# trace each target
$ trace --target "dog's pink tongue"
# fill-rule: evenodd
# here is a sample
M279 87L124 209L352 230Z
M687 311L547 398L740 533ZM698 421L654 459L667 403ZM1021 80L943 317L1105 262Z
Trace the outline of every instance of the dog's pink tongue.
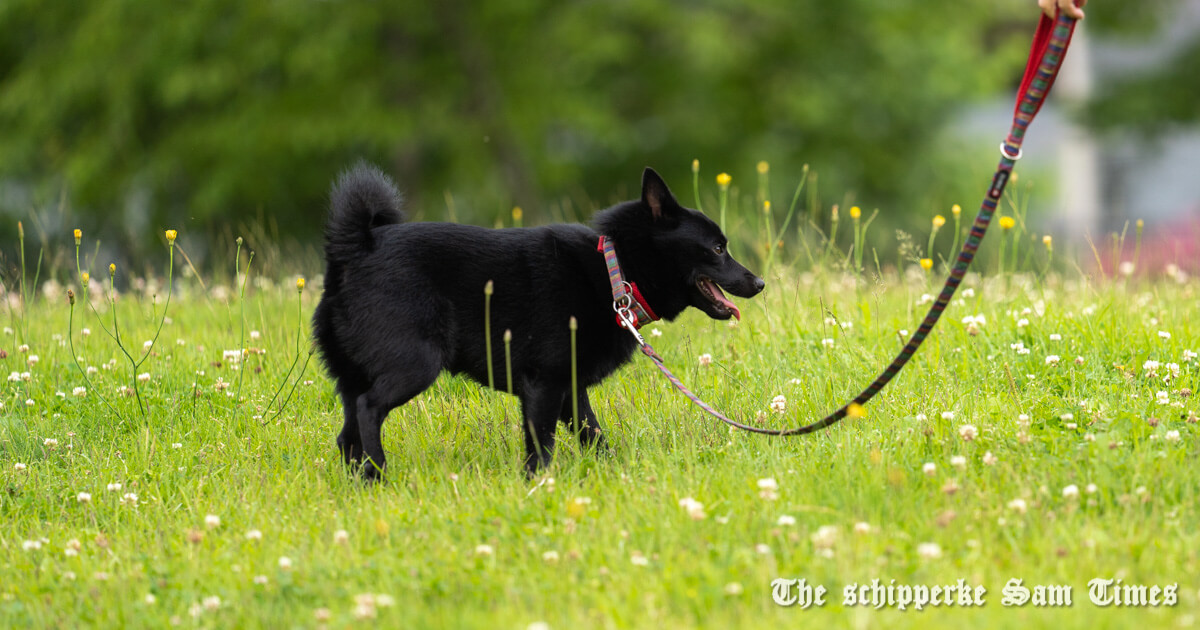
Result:
M735 318L740 320L740 309L728 299L718 285L714 282L710 281L705 281L708 287L717 301L731 310Z

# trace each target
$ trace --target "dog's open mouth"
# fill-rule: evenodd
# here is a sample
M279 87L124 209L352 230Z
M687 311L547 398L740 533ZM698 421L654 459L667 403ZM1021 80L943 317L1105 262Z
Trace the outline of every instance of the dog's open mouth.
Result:
M714 281L707 277L701 276L697 281L696 285L702 295L719 309L732 316L740 320L740 310L726 297L721 289Z

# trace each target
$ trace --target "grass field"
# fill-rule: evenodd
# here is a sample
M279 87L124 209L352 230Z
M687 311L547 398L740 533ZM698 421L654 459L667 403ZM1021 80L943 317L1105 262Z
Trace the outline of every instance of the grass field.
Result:
M613 445L609 456L582 451L564 435L549 475L530 482L519 472L522 444L515 399L448 377L391 416L384 430L390 468L387 483L364 486L342 467L333 443L342 412L316 357L298 374L308 355L307 322L320 287L251 282L245 294L181 280L163 321L163 300L130 289L116 303L121 340L135 362L164 323L144 362L135 368L111 336L114 309L94 289L95 313L78 300L73 315L63 292L12 309L0 369L7 374L0 417L0 627L348 627L372 621L386 627L572 628L589 627L1171 627L1191 625L1200 611L1196 390L1200 344L1196 280L1090 280L1073 271L1064 277L1009 273L969 279L913 363L857 418L816 436L775 439L734 432L697 412L640 357L594 391L592 401ZM744 320L734 328L691 311L675 323L654 326L649 338L673 369L706 400L742 419L777 428L813 420L852 396L887 363L923 315L938 278L916 273L876 280L776 265L763 296L743 303ZM908 586L964 583L987 588L984 607L871 608L844 604L843 588L872 581ZM1093 577L1164 588L1178 600L1174 606L1096 606L1088 598ZM1070 607L1004 606L1002 590L1013 577L1034 585L1072 586ZM771 596L775 578L799 578L828 589L824 607L777 606Z

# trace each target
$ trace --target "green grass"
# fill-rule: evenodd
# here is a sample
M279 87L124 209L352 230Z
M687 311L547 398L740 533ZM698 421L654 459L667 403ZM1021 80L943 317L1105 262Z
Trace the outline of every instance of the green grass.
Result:
M228 302L200 295L197 284L180 285L138 391L148 410L118 390L134 385L135 373L92 313L77 305L72 340L81 365L98 367L87 386L66 344L69 310L65 296L34 302L22 318L18 302L0 371L19 375L3 385L0 435L0 627L316 627L350 627L368 612L385 627L523 628L542 620L552 627L1020 627L1024 626L1167 627L1193 620L1198 611L1197 425L1185 419L1196 410L1197 361L1182 358L1200 345L1196 319L1197 281L1091 283L1082 277L1009 275L969 280L910 366L867 407L867 416L814 436L780 440L730 431L674 393L649 362L637 356L590 397L613 446L609 456L583 452L562 432L555 462L545 478L529 482L519 472L522 445L515 399L445 376L385 424L389 482L364 486L342 467L334 445L342 410L316 360L298 377L308 349L306 333L297 358L297 325L306 328L319 288L310 283L298 314L295 287L250 286L242 303L234 286ZM922 277L873 281L779 265L761 297L743 304L744 320L734 328L693 311L648 337L680 377L705 399L737 417L776 428L812 421L855 394L885 365L926 311L920 297L937 289ZM987 587L986 607L899 612L843 606L842 588L876 578L901 584L967 583ZM1096 576L1149 585L1179 584L1174 608L1099 608L1088 601L1087 582ZM129 291L117 301L123 341L135 358L159 325L163 302ZM1073 586L1073 607L1059 610L1002 607L1001 590L1009 579ZM804 578L830 590L823 609L776 607L769 584L777 577ZM236 371L222 352L240 344L244 316L247 345L267 352L246 355ZM979 313L987 320L972 336L960 319ZM766 499L758 481L771 478L779 488ZM787 398L785 415L769 409L776 395ZM1179 376L1165 384L1166 363L1179 363ZM357 609L356 595L388 596ZM679 502L686 497L702 504L693 517ZM300 383L281 415L273 416L297 379ZM111 329L111 312L102 300L96 309ZM919 554L922 543L938 544L941 554ZM1157 379L1147 375L1147 360L1160 361ZM977 428L974 441L960 437L967 424Z

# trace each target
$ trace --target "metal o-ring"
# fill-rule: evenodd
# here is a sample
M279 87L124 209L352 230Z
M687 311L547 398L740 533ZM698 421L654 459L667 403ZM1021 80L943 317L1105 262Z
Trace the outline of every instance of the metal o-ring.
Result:
M1019 146L1015 156L1009 155L1006 149L1006 143L1001 142L999 146L1000 151L1003 157L1011 161L1016 161L1020 159L1023 154L1023 150Z

